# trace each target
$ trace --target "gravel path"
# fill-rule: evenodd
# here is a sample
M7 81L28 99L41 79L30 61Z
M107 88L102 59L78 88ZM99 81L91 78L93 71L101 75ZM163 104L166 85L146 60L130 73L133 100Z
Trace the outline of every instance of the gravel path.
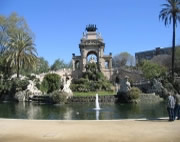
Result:
M82 121L50 120L18 120L4 119L0 119L0 142L180 142L180 119L173 122L168 122L168 119L150 120L123 120L101 121L94 121L86 120Z

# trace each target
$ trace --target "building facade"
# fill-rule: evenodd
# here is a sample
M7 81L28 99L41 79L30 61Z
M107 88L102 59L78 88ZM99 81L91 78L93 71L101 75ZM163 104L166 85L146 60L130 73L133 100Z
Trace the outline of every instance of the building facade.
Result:
M135 53L136 63L137 64L144 60L151 60L154 56L161 55L171 55L171 47L166 48L162 48L158 47L159 48L156 48L153 50L146 51L140 52Z

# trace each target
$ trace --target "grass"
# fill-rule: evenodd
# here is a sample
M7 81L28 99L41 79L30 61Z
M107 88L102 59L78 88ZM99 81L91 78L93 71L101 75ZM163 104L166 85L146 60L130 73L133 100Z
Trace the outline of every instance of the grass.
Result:
M87 96L95 96L97 94L100 96L113 95L117 94L113 91L97 91L95 92L73 92L74 96L80 96L78 97Z

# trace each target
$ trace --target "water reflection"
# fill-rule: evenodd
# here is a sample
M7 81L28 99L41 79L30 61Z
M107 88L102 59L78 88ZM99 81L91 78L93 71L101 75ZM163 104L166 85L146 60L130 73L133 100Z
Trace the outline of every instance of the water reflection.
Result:
M76 103L78 104L55 105L41 104L42 105L30 103L0 103L0 118L10 118L31 119L47 119L74 120L106 120L117 119L138 118L152 118L167 117L166 105L164 103L152 104L101 104L101 110L94 110L94 103L90 104L82 104Z
M99 110L96 110L96 120L99 120Z

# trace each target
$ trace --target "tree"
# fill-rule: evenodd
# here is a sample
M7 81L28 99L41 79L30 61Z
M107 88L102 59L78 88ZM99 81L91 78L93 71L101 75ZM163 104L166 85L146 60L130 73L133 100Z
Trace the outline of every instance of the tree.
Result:
M175 51L175 40L176 32L175 34L176 30L177 22L179 21L180 23L180 0L166 0L167 2L167 3L162 5L163 7L164 8L160 11L159 18L160 19L162 19L164 21L165 25L165 26L172 23L171 22L172 20L173 26L173 31L172 46L172 81L174 81L174 67Z
M113 67L119 67L127 65L128 66L133 66L135 63L134 57L128 53L127 52L123 52L119 54L114 56L112 60L113 61L112 64L113 62Z
M39 57L41 58L38 58L37 66L36 67L36 71L35 72L39 74L40 73L44 73L49 71L49 66L48 61L46 61L43 57Z
M41 89L43 92L50 93L56 90L60 90L59 89L61 85L61 79L59 75L54 73L50 74L46 74L43 80L41 85Z
M4 54L5 58L5 61L11 66L9 67L14 67L16 68L17 78L19 78L19 73L21 68L32 68L36 66L37 60L36 54L37 54L36 50L34 46L34 44L31 37L30 38L28 34L21 31L17 32L16 32L11 35L8 45L8 47L5 52Z
M15 37L21 33L25 33L21 35L23 35L23 38L26 33L26 38L27 40L29 36L29 39L30 37L33 44L33 38L34 36L32 32L29 28L24 18L19 16L15 13L12 13L11 15L7 17L0 15L0 50L2 62L3 63L1 67L3 67L4 70L2 70L3 74L5 74L14 70L15 64L17 65L17 61L14 61L14 64L12 59L15 58L15 53L14 51L16 47L13 44L14 48L12 48L12 44L13 38L17 38ZM21 66L22 64L24 69L25 68L25 64L21 62ZM24 42L26 42L28 41L25 41L25 37L24 40ZM9 57L9 58L6 57L10 56ZM17 67L16 70L17 72ZM8 63L7 61L8 59ZM29 60L28 62L30 62ZM17 45L17 42L16 43Z
M4 74L2 75L6 78L10 77L13 73L13 69L14 68L10 67L10 65L6 63L3 55L1 53L0 58L0 74Z
M145 77L146 78L151 80L151 79L160 77L161 76L165 74L166 70L166 68L157 64L152 62L153 61L146 60L145 59L141 65L141 69L143 73L143 74Z
M175 60L175 70L179 75L180 73L180 46L177 47L179 48L176 47Z
M67 66L64 62L64 60L58 59L57 60L56 59L54 63L51 67L51 71L52 70L56 71L60 69L67 68Z
M166 67L169 71L171 68L171 56L169 55L156 55L158 56L154 56L151 60L152 62L164 67Z
M8 45L8 41L9 41L11 35L17 32L24 31L22 32L28 33L29 36L32 37L34 36L32 32L29 28L24 18L19 16L16 13L12 13L9 17L7 17L0 15L0 51L2 52L6 49Z

